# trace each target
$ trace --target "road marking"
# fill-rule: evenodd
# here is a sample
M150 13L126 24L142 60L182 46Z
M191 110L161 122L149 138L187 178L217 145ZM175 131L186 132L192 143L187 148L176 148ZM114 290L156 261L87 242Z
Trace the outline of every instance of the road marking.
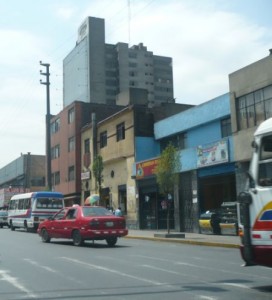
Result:
M37 297L33 292L28 289L21 283L20 283L18 279L8 274L9 272L4 270L0 270L0 277L3 277L0 280L6 281L16 288L23 292L27 294L27 297L32 298L37 298Z
M140 265L143 267L155 270L161 271L172 274L179 275L180 275L180 272L178 272L172 271L157 267L149 265Z
M201 295L200 294L199 299L211 300L215 300L218 299L213 297L207 296Z
M246 285L242 284L235 283L225 282L226 283L221 283L224 285L236 287L246 289L250 289L250 287Z
M57 273L57 271L49 267L41 265L37 262L27 258L23 259L31 264L39 267L46 270L47 271L54 273Z
M220 269L207 266L201 266L200 264L196 264L179 261L175 261L173 262L173 260L160 258L148 256L140 255L129 255L132 257L147 258L145 259L152 260L166 262L172 263L172 264L177 265L181 265L191 267L213 271L217 271L223 273L241 276L246 276L254 279L256 277L259 279L269 280L272 278L265 276L261 276L259 275L257 276L252 273L247 272L247 273L235 271ZM271 270L268 268L267 268L267 269ZM241 270L243 269L242 267Z
M97 270L104 271L115 274L121 276L125 277L129 277L129 278L155 285L165 285L165 283L160 282L152 280L139 277L131 275L127 273L122 272L112 269L98 265L91 264L84 262L86 261L82 261L75 259L74 259L67 257L59 257L62 259L66 260L79 264L83 265L84 267L89 266L87 267L95 269Z

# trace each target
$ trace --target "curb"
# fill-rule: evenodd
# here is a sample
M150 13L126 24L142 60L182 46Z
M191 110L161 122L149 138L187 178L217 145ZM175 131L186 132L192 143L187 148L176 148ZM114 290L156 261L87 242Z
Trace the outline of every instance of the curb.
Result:
M237 248L238 250L240 246L237 244L231 244L216 242L203 241L187 240L168 238L149 237L137 236L133 236L129 235L131 236L125 236L125 238L130 239L148 240L151 241L167 242L174 243L187 244L194 245L207 246L214 247L233 248Z

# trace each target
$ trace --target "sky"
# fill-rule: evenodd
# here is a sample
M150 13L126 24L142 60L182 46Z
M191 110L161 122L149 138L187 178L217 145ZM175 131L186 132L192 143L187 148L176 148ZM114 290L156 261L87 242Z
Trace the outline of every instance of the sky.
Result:
M57 114L63 109L63 86L62 63L67 54L75 47L78 28L88 15L105 19L105 43L110 44L125 42L131 46L142 43L156 55L173 57L174 95L177 103L197 105L229 92L228 75L233 72L269 55L269 51L272 47L272 0L57 0L0 0L0 121L0 169L15 160L22 154L45 155L45 142L46 86L40 84L40 80L45 81L45 77L40 74L40 70L45 71L45 68L40 66L40 61L50 64L50 114Z

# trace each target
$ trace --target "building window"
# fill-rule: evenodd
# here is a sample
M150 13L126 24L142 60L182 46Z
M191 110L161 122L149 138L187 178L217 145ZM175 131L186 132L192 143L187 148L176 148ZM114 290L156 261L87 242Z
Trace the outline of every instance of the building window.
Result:
M121 123L116 126L116 130L117 134L116 133L117 139L117 141L124 140L125 138L125 123L123 122Z
M129 67L134 68L138 67L137 66L137 63L133 62L129 62Z
M75 112L74 107L70 109L69 108L68 115L68 124L70 124L74 122L75 114Z
M105 132L100 133L100 148L103 148L107 146L107 131L103 131Z
M68 144L68 152L71 152L75 150L75 137L71 137L70 139L69 137Z
M89 139L85 139L84 142L84 153L87 154L85 153L90 153L90 139L88 138Z
M272 117L272 85L266 87L253 92L246 95L240 96L242 97L237 98L237 121L239 130L250 128L260 124L263 121L271 117Z
M38 187L45 186L45 177L36 177L32 179L31 180L31 186L35 187L34 186Z
M181 150L187 148L187 133L185 132L183 133L182 133L166 138L161 141L161 144L162 152L170 143L179 150Z
M128 56L130 57L128 58L137 58L137 53L133 52L129 52Z
M130 71L129 74L129 76L133 77L137 76L137 72L135 71Z
M50 126L51 130L51 134L53 134L59 131L60 127L60 120L58 117L53 123L52 122Z
M231 136L232 133L231 128L231 120L232 119L229 118L221 120L221 132L222 138L226 137Z
M58 171L52 174L52 182L53 186L59 185L60 183L60 172Z
M60 157L60 145L57 145L51 148L51 159L55 159L59 157Z
M75 167L74 166L70 166L68 169L68 181L72 181L75 180Z
M83 162L83 166L84 164L85 168L88 168L89 167L91 162L90 145L90 139L88 138L84 140L84 145Z

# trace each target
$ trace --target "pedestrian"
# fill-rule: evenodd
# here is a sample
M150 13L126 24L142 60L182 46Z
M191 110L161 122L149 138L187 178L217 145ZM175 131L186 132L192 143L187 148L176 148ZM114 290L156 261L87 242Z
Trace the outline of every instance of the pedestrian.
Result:
M115 213L114 211L115 216L122 216L122 212L120 207L118 207L115 211Z

